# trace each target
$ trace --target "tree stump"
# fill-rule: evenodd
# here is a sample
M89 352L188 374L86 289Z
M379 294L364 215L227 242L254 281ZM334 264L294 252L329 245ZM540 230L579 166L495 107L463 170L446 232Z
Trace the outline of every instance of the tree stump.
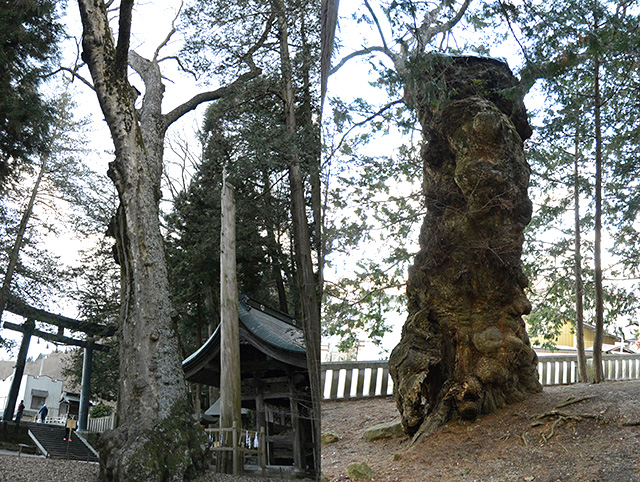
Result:
M396 400L405 433L418 435L431 432L453 418L472 419L542 390L537 373L537 356L530 345L522 316L530 312L531 306L524 293L528 281L522 271L521 256L524 229L531 217L532 205L527 194L530 170L524 156L523 141L531 135L518 83L506 64L492 59L472 57L450 57L429 55L413 62L405 85L407 102L416 108L426 141L422 152L427 213L420 234L420 250L410 271L407 289L409 314L401 338L390 357L390 372L394 381Z

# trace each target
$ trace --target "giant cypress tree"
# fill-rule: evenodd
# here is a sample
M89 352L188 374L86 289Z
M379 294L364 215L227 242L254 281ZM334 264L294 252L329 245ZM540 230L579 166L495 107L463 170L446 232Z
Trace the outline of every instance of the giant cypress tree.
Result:
M53 119L54 107L44 98L39 89L44 77L52 67L58 47L58 41L61 31L56 10L56 2L51 0L3 0L0 4L0 69L0 189L2 186L4 177L10 172L14 164L27 160L33 155L46 152L47 148L48 127Z
M472 418L541 390L536 371L536 356L528 341L522 317L531 309L523 290L527 286L520 259L524 229L531 216L531 203L527 196L529 169L523 155L523 142L531 133L522 102L523 88L504 63L479 57L448 57L438 53L469 8L470 1L423 4L419 2L389 2L381 12L388 22L383 25L372 5L365 1L366 15L380 34L380 43L349 54L337 66L358 55L385 55L392 67L382 71L381 84L401 91L404 104L416 114L426 144L422 151L424 192L427 210L420 236L420 251L409 274L407 293L409 305L401 340L390 356L390 371L394 379L396 401L406 433L426 434L452 418ZM390 29L393 37L384 34Z

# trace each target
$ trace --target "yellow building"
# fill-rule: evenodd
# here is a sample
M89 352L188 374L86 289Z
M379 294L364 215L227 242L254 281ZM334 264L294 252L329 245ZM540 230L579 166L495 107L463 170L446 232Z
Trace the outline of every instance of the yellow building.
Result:
M564 324L560 333L553 341L556 347L556 351L576 351L576 340L575 329L570 322ZM584 340L585 350L589 351L593 346L595 335L595 326L585 323L584 326ZM623 340L618 336L605 332L603 338L603 351L607 351L607 348L611 348ZM530 338L531 344L538 351L547 351L544 349L538 349L544 341L543 336L535 336Z

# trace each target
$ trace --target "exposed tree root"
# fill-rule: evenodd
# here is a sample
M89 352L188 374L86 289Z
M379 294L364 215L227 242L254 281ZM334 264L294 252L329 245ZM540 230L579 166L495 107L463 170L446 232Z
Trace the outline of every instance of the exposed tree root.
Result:
M601 414L592 414L584 413L574 414L558 410L560 408L592 398L590 395L585 397L577 398L570 398L566 401L558 405L553 409L547 412L535 416L535 420L529 425L533 427L544 425L543 419L551 418L554 419L548 432L544 432L540 434L543 442L546 443L555 435L557 426L570 421L579 422L588 419L595 419L597 420L601 418Z

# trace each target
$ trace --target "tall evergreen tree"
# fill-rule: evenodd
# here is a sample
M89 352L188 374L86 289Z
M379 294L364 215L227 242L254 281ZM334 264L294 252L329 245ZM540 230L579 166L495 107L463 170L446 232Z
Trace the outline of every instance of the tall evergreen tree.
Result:
M593 213L587 218L593 220L594 242L593 294L587 297L592 299L595 313L596 339L594 346L595 381L603 381L601 357L602 338L605 322L605 311L609 312L609 321L613 321L622 310L627 310L635 304L635 297L624 288L604 284L602 238L607 226L615 233L610 202L616 195L615 185L620 183L611 176L619 165L628 164L626 153L615 146L634 146L636 141L627 129L617 126L637 124L633 120L638 115L623 111L630 98L637 98L638 79L633 66L637 61L637 44L634 33L637 29L637 19L632 12L631 3L559 1L541 5L525 2L520 16L516 13L515 17L521 19L526 39L528 70L539 74L545 78L545 90L556 103L549 106L553 121L547 142L556 144L556 150L570 152L569 145L574 144L574 156L583 157L592 161L582 168L594 178L584 191L594 202ZM553 185L543 176L541 180L551 199L562 198L562 177L558 171L552 174L557 184ZM569 166L575 162L561 152L558 156L543 156L538 158L548 171L553 164ZM551 285L562 285L570 292L575 279L577 296L580 280L567 273L564 283L560 278L550 277ZM557 239L554 249L557 257L565 256L572 246ZM571 257L576 260L575 268L576 276L581 270L577 250ZM560 215L561 211L552 212L543 208L542 213ZM619 276L620 270L610 270L614 277ZM558 301L568 307L561 294ZM615 250L622 253L625 249L618 245ZM564 321L575 318L569 312ZM547 309L543 319L554 310ZM576 238L579 234L576 229L572 235Z
M0 4L0 64L3 68L0 72L0 189L2 188L6 177L20 162L28 161L32 156L45 153L48 149L48 134L49 126L54 119L54 108L41 93L40 88L46 74L52 69L58 50L58 41L62 31L56 8L56 2L52 0L3 0Z
M7 216L0 232L2 286L0 290L0 317L4 310L6 301L11 294L19 297L41 308L46 308L49 301L55 297L64 299L71 277L69 270L45 245L47 237L54 237L66 231L76 237L87 237L104 228L95 214L109 212L104 203L105 188L98 175L84 163L88 151L85 140L86 130L85 122L73 118L74 105L67 93L62 93L52 104L60 113L50 127L51 135L46 154L41 155L39 164L23 165L15 175L16 179L7 184L5 194L0 203Z

